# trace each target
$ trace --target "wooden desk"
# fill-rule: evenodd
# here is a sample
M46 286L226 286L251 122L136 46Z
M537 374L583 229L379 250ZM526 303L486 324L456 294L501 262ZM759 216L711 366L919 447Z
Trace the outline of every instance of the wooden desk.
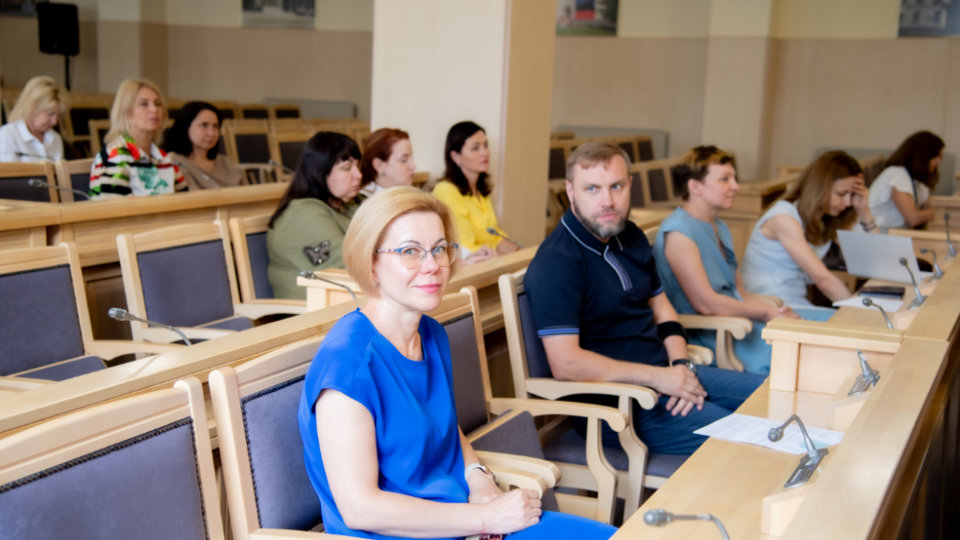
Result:
M477 288L481 307L481 319L485 335L503 327L503 318L497 281L502 274L515 272L528 266L536 253L538 246L533 246L469 266L461 267L447 285L446 293L456 292L467 285ZM351 300L349 293L342 288L322 281L297 277L297 284L307 288L307 306L310 311L321 309ZM345 270L329 270L315 273L318 276L339 283L352 289L359 298L364 296L359 287Z
M0 199L0 250L34 247L42 247L47 245L47 227L54 226L59 223L60 216L59 205L46 203Z
M946 222L943 217L944 213L948 213L950 218L950 226L951 234L960 233L960 196L930 196L929 201L930 205L935 211L933 219L927 225L927 229L931 231L944 231L946 228ZM955 239L960 241L960 238Z
M659 226L661 222L673 213L673 209L661 208L631 208L629 216L629 220L636 224L642 230L646 232L648 229Z
M240 217L274 211L288 184L279 183L236 187L145 197L132 197L59 204L60 216L59 226L51 229L50 242L54 244L64 241L74 241L78 248L81 265L85 267L118 262L116 235L123 233L136 233L195 222L211 222L219 218L225 222L231 217Z

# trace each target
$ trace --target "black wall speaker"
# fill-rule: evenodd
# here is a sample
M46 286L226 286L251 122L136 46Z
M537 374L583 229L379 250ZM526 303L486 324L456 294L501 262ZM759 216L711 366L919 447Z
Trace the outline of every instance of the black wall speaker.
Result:
M44 53L71 56L76 56L79 52L79 27L77 6L72 4L60 4L41 2L36 5L39 33L40 51Z

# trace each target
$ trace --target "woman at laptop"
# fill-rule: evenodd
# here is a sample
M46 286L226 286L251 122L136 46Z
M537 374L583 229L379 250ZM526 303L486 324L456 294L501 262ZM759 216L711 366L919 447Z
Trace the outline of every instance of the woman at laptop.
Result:
M904 141L888 160L885 168L870 187L869 205L879 227L885 228L910 228L922 225L933 218L935 212L929 205L929 197L939 178L938 167L943 156L944 142L940 137L928 131L922 131L912 135Z
M807 299L807 284L814 284L831 302L850 298L852 293L841 280L830 272L822 260L840 229L850 229L859 224L864 232L876 234L879 230L868 205L869 191L864 184L861 168L856 160L842 151L826 152L804 170L794 191L767 211L756 224L746 249L742 269L743 282L747 293L778 296L804 319L827 320L835 310L815 307Z

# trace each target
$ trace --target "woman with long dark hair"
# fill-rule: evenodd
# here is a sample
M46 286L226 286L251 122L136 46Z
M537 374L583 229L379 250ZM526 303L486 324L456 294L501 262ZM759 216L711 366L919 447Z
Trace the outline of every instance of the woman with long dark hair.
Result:
M933 218L934 210L929 207L929 197L939 178L938 167L942 158L944 143L940 137L928 131L922 131L913 134L904 141L888 160L885 168L870 187L869 206L880 228L911 228L924 224Z
M833 302L849 298L852 294L845 284L828 270L822 259L837 236L837 230L852 228L858 220L866 233L877 233L878 229L867 203L869 192L864 183L860 166L856 160L842 151L824 153L804 170L794 191L783 200L777 202L758 221L750 237L741 269L744 287L748 293L778 296L804 319L827 320L835 310L815 307L806 298L808 284L813 284Z
M454 125L449 131L446 140L444 155L446 168L444 177L433 190L433 195L451 208L459 232L461 252L465 266L494 256L517 251L517 246L509 242L503 241L501 237L487 232L490 227L502 235L507 236L500 228L489 197L492 187L488 173L490 156L486 134L482 127L473 122L465 121Z
M306 299L306 290L296 285L296 278L302 270L324 270L334 268L344 269L343 250L344 238L352 218L358 207L357 197L362 177L358 165L362 154L353 139L339 133L318 132L307 142L295 175L269 222L267 234L267 247L270 259L268 276L276 298Z
M165 138L163 146L175 163L179 165L190 190L209 189L238 186L243 183L244 175L237 163L219 152L218 145L220 137L221 116L218 110L212 105L206 102L194 101L185 105Z

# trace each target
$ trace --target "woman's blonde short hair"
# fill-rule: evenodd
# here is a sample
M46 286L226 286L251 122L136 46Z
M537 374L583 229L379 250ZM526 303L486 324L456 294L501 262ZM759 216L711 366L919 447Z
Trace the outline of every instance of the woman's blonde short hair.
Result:
M364 201L350 223L343 245L343 255L347 270L363 292L372 297L379 297L373 277L373 264L377 254L376 252L393 221L404 215L419 212L431 212L437 214L443 223L445 237L448 243L458 243L458 237L453 215L447 206L430 194L412 186L397 186L379 193ZM454 275L460 264L459 256L450 268L450 278Z
M29 80L17 100L9 116L9 122L24 120L36 111L58 104L65 110L67 106L67 92L64 87L52 78L45 76L39 76Z
M159 88L151 81L144 79L127 79L121 83L115 96L110 116L111 128L104 139L109 143L125 133L129 134L131 130L130 116L135 104L137 93L144 88L150 89L157 94L163 106L163 110L161 116L160 127L154 136L154 143L160 144L167 118L167 109L163 95Z

